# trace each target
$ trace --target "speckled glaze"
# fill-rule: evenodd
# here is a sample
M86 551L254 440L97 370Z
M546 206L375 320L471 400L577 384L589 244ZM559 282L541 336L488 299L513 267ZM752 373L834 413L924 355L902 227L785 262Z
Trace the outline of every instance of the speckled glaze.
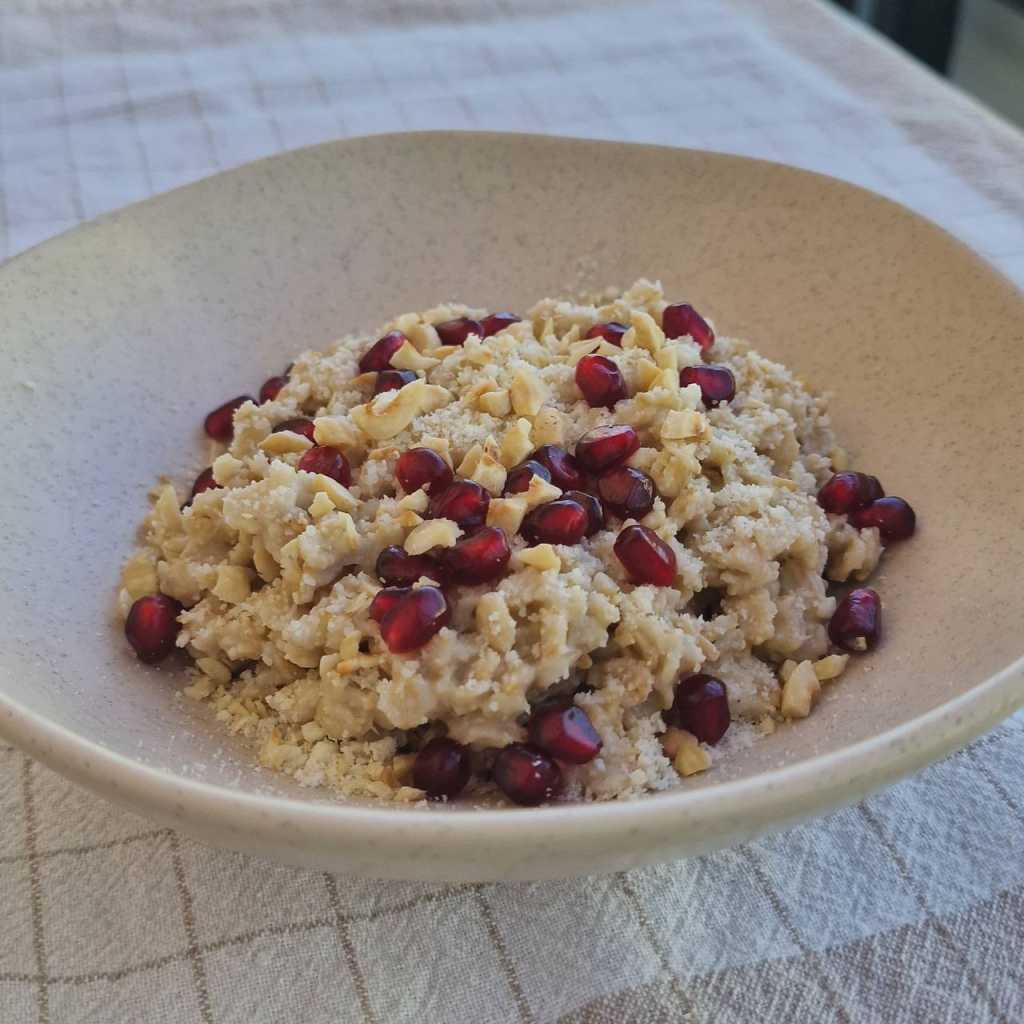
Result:
M897 205L832 179L752 160L681 150L511 135L419 134L352 140L275 157L108 216L19 257L0 270L2 445L0 523L0 732L68 777L156 819L218 844L302 865L378 876L452 880L538 878L606 871L712 850L847 803L965 743L1024 702L1024 589L1018 580L1024 541L1024 449L1020 441L1021 382L1024 378L1024 296L944 232ZM201 415L229 396L256 388L298 351L404 311L452 297L496 309L521 309L537 298L641 277L662 277L668 295L708 311L721 333L747 337L819 389L833 390L835 426L857 462L915 505L922 525L914 540L890 551L876 584L885 601L887 638L875 655L857 661L804 724L788 727L679 790L628 803L535 809L396 808L348 804L269 774L190 702L177 698L184 666L143 667L131 656L110 611L118 572L145 508L147 487L161 470L189 479L202 464Z

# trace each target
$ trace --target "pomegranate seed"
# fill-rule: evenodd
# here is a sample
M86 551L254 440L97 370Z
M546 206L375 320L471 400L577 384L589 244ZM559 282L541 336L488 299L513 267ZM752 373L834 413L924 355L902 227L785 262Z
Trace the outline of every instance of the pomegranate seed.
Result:
M585 481L584 476L577 464L575 458L562 448L551 444L545 444L534 451L529 460L538 462L548 470L551 483L563 490L578 489L583 490Z
M602 748L602 741L585 712L575 705L553 706L534 712L527 726L530 742L557 759L574 764L584 764L594 759Z
M529 512L523 521L521 528L522 536L532 543L544 543L570 545L578 543L586 534L589 525L589 516L583 506L572 500L560 499L540 506Z
M389 370L391 357L397 352L408 339L402 332L392 331L382 337L367 350L359 360L358 367L362 373Z
M435 586L425 586L413 590L386 612L380 623L381 634L389 650L393 653L407 653L423 646L446 625L450 617L450 611L443 592Z
M326 446L315 446L303 454L297 468L302 471L326 476L347 487L351 482L351 470L347 459L341 452L334 448Z
M696 673L684 677L676 684L673 705L665 717L667 722L690 732L700 741L713 745L719 742L729 727L731 720L726 688L720 679L704 673Z
M629 326L619 322L612 321L601 323L596 323L587 331L585 338L590 339L601 337L610 344L621 347L623 335L629 330Z
M873 501L868 505L852 512L849 517L849 522L857 528L878 527L883 542L889 542L907 539L914 533L916 525L916 516L911 506L901 497L882 497Z
M261 387L259 394L259 401L261 404L275 400L281 390L288 382L289 378L285 374L268 378Z
M514 802L526 806L535 806L553 797L560 791L562 784L562 773L556 762L541 750L525 744L513 743L499 751L494 764L494 779L499 789Z
M374 396L393 390L397 390L414 381L418 378L417 372L410 370L403 370L390 369L378 371L374 385Z
M445 548L440 556L443 566L448 572L453 582L470 585L492 581L503 574L510 558L511 552L507 536L499 527L483 527L473 534L459 539L453 547Z
M459 480L452 483L439 493L431 497L428 514L432 518L446 518L455 522L465 530L481 525L486 518L490 500L490 495L482 486L472 480Z
M529 488L530 482L535 475L550 483L551 474L547 467L535 460L527 460L512 468L507 475L503 491L503 495L526 492Z
M690 335L703 352L714 344L715 336L710 326L690 304L681 303L668 306L663 313L662 328L666 338L672 339Z
M509 312L500 312L490 314L481 321L481 326L483 330L483 337L489 337L522 320L516 315Z
M468 748L452 739L439 737L431 740L418 752L413 767L413 782L417 789L424 790L430 799L452 798L458 795L465 787L471 777L471 758Z
M575 448L575 458L582 468L592 473L600 473L625 461L640 447L639 437L632 427L625 425L611 425L598 427L586 433L577 442Z
M279 432L290 431L305 437L312 442L314 441L314 432L315 428L312 420L302 417L298 417L283 421L275 426L271 432Z
M422 488L429 494L440 493L453 482L453 471L443 457L432 449L419 447L410 449L402 453L396 464L396 476L403 489L409 495Z
M212 489L216 489L220 487L215 480L212 467L208 467L201 472L196 478L192 487L190 497L186 505L190 505L197 494Z
M583 507L588 516L588 524L585 536L590 537L600 531L605 526L605 513L601 502L595 495L576 490L571 490L563 493L562 498L570 500L575 502Z
M576 363L575 380L584 398L591 407L603 407L611 409L617 402L626 398L626 390L624 378L616 363L607 357L598 355L585 355Z
M614 551L633 582L640 584L653 584L659 586L669 586L673 583L676 572L676 556L672 549L650 529L640 525L631 525L621 531L614 544Z
M484 337L484 330L481 324L477 321L467 317L461 317L434 325L442 345L455 346L462 346L470 335Z
M391 609L412 592L412 588L408 586L384 587L376 593L370 605L368 611L370 618L379 623Z
M735 380L731 371L724 366L710 365L684 367L679 374L681 387L696 384L700 387L702 400L706 408L712 408L733 398L735 394Z
M619 466L604 473L597 481L598 496L606 507L621 518L641 519L649 513L653 507L656 491L652 479L641 471L631 467Z
M875 500L884 496L884 490L876 477L858 472L840 472L832 476L820 489L817 496L818 503L826 512L834 514L847 514L866 505Z
M233 436L233 419L235 411L243 404L253 400L249 395L241 395L226 402L209 413L204 420L204 430L209 437L219 442L226 443L230 442Z
M829 638L837 646L852 653L860 653L874 649L881 636L881 603L878 593L870 588L858 588L851 591L839 602L828 627Z
M183 607L178 602L162 594L143 596L134 602L128 614L125 624L125 635L141 661L148 663L160 662L173 651L180 627L177 618Z
M428 555L410 555L400 546L390 546L383 549L378 556L375 566L376 575L384 584L405 586L410 585L425 576L441 584L445 583L443 569Z

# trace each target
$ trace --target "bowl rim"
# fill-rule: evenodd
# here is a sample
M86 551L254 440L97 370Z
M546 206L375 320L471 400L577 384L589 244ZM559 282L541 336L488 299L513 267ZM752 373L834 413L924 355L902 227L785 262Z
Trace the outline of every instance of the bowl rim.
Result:
M857 742L783 766L693 789L679 787L629 800L557 803L534 808L376 805L247 792L157 768L96 743L30 709L0 689L0 735L57 772L113 800L186 827L210 822L279 841L282 818L327 836L355 826L367 842L386 842L402 827L416 828L419 840L473 845L482 839L522 839L528 831L552 841L555 822L559 845L614 829L652 832L666 822L684 818L693 825L732 819L754 819L753 835L854 801L872 791L962 747L1024 705L1024 654L971 689L902 724ZM60 245L83 228L115 220L127 211L162 201L166 196L208 186L210 180L303 153L402 138L515 138L533 142L576 143L709 156L724 162L763 166L829 182L831 186L859 192L926 223L988 273L1020 295L1012 281L945 229L905 206L851 182L779 162L722 152L615 140L513 132L438 130L354 136L273 154L118 208L34 245L0 264L0 273L47 248Z

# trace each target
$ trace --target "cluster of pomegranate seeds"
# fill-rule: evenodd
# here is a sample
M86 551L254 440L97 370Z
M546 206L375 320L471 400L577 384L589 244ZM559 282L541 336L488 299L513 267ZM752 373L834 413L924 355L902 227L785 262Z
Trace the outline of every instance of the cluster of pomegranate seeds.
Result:
M381 589L374 597L368 609L368 614L373 621L380 623L386 614L400 601L412 591L411 586L394 586Z
M532 459L525 461L514 467L508 472L503 490L503 495L526 492L529 488L533 476L539 476L543 481L550 482L551 474L547 467Z
M575 457L578 464L586 471L597 474L623 462L639 449L640 441L636 431L629 425L612 425L598 427L583 435L575 444Z
M623 519L631 518L639 520L648 514L653 508L656 492L652 479L642 471L628 466L620 466L603 473L597 482L598 496L606 508Z
M175 600L162 594L143 596L136 600L129 611L125 624L125 635L141 661L152 664L161 661L173 651L180 627L177 618L183 607Z
M413 782L416 787L425 791L430 799L454 798L464 789L471 776L471 758L468 748L452 739L440 737L430 740L418 753L413 765Z
M667 723L689 731L700 741L713 745L718 743L729 728L731 718L725 684L716 677L703 673L684 676L676 685L672 707L664 714Z
M833 475L820 489L817 496L818 503L828 514L847 514L850 524L859 529L874 527L878 528L882 541L886 543L908 539L916 530L916 515L912 507L901 497L887 497L877 477L857 472L845 471Z
M314 446L303 454L298 464L298 470L326 476L347 487L351 484L351 469L347 458L337 449L327 446Z
M605 514L604 509L599 499L593 495L579 490L570 490L563 493L562 498L575 502L583 508L587 515L588 524L585 536L589 537L595 534L605 526Z
M427 514L432 518L446 518L453 521L464 530L470 530L483 524L486 519L490 501L490 493L479 484L471 480L456 480L438 493L431 496Z
M652 584L658 586L670 586L675 579L677 564L675 552L649 528L639 525L630 525L621 531L613 546L614 552L632 580L639 584Z
M574 500L562 498L539 506L527 514L522 523L520 531L525 539L532 544L541 543L568 545L576 544L586 536L590 525L590 518L586 509Z
M609 358L601 355L585 355L577 362L575 373L575 381L584 398L591 407L613 408L616 403L627 397L624 378L617 364Z
M662 318L662 328L666 338L673 339L689 335L703 352L714 344L715 336L710 326L690 304L681 303L670 305L664 310Z
M482 527L473 534L460 538L455 545L444 549L440 557L443 568L447 571L452 582L470 585L475 585L496 579L504 573L511 556L511 549L505 531L496 527Z
M849 514L849 523L858 528L877 527L884 542L898 541L909 538L915 532L916 516L911 506L901 497L881 497Z
M833 475L819 491L817 497L818 504L827 512L834 514L848 514L884 496L884 491L877 477L857 472L845 471Z
M390 546L383 549L378 556L375 567L376 576L387 585L410 586L423 576L444 584L446 575L442 567L428 555L410 555L401 546Z
M207 467L196 477L191 490L190 497L187 504L191 504L192 501L198 494L211 489L217 489L219 486L215 480L212 467Z
M538 462L547 469L550 477L550 482L562 490L584 489L585 479L574 457L561 447L551 444L545 444L536 449L529 457L531 461Z
M453 471L445 459L437 452L431 449L422 447L405 450L399 458L396 465L396 476L403 489L409 495L422 488L429 495L438 494L453 483L454 476Z
M733 374L727 367L715 365L685 366L679 373L681 387L696 384L700 387L702 400L706 408L713 408L724 402L730 401L735 395L735 380Z
M623 337L629 329L628 325L613 321L594 324L587 332L584 338L591 339L600 337L609 343L616 346L621 347Z
M467 317L461 317L433 325L442 344L448 346L462 346L470 335L484 337L484 329L480 322Z
M862 653L873 649L881 638L881 602L877 591L867 587L852 589L840 600L829 624L828 631L830 639L836 646L852 653Z
M483 337L489 337L512 325L521 321L521 317L509 312L497 312L488 315L480 322L483 332Z
M283 387L288 383L289 377L286 375L279 375L268 378L260 388L259 397L260 404L266 403L275 400Z
M575 705L560 704L536 710L531 717L527 726L528 736L531 744L559 760L574 764L584 764L594 759L602 748L602 741L585 712Z
M289 431L300 435L306 437L309 441L314 442L314 437L315 427L313 421L304 417L296 417L284 421L273 427L272 432L275 433Z
M377 372L374 384L374 396L393 390L398 390L417 379L417 374L411 370L388 369Z
M371 346L358 361L358 368L363 373L384 371L391 368L390 360L408 339L402 332L392 331L382 337Z
M562 773L556 761L543 751L527 744L513 743L500 750L494 762L494 779L499 789L514 802L526 806L536 806L558 794L562 786Z
M233 436L233 419L235 411L246 402L254 400L249 395L241 395L226 402L209 413L204 420L204 430L211 439L224 443L229 443Z
M381 635L391 653L407 653L418 649L423 646L446 625L450 617L450 610L443 592L437 587L426 586L410 591L391 606L382 617L379 624Z

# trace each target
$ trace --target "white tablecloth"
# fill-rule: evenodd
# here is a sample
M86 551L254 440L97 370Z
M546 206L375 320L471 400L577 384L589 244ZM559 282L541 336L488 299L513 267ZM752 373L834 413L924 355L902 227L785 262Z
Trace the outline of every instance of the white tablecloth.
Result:
M1024 797L1024 722L1018 717L968 750L851 810L733 851L615 877L533 885L441 886L368 882L296 871L209 849L102 803L11 749L0 749L0 1022L278 1022L515 1022L863 1022L1009 1024L1024 1019ZM901 200L940 222L1024 283L1024 137L815 0L687 0L651 3L520 0L306 2L145 0L18 3L0 3L0 256L9 255L106 210L269 153L345 135L440 127L524 130L697 146L779 159L847 178Z

